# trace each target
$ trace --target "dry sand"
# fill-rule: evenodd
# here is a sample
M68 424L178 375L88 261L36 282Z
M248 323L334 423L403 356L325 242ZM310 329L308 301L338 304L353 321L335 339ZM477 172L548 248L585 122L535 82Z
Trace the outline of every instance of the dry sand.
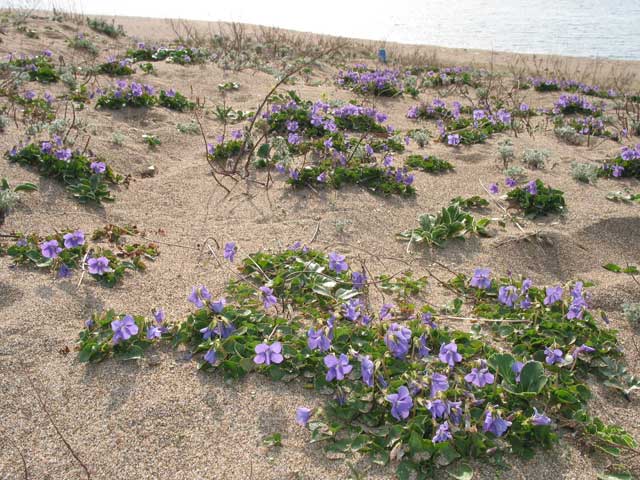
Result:
M409 267L418 275L426 274L434 259L466 274L479 265L530 276L539 284L582 278L594 281L593 302L607 311L620 337L631 372L640 375L637 335L622 317L620 304L640 300L640 292L628 278L601 269L605 263L640 263L640 206L609 202L605 193L625 187L640 191L638 180L601 180L594 186L577 183L570 176L571 161L603 160L620 148L610 140L591 148L566 146L549 133L513 139L518 154L526 148L547 148L554 167L529 175L564 191L568 206L566 215L522 224L527 233L540 232L548 241L536 244L523 241L515 225L496 229L496 237L449 243L444 249L409 254L394 234L415 225L418 214L437 211L455 196L486 195L480 186L502 178L496 156L497 144L505 135L496 135L486 143L454 151L436 143L420 150L413 143L408 153L436 154L456 165L456 173L438 176L417 172L415 200L383 199L356 188L332 192L293 191L280 181L268 192L252 183L224 182L234 190L227 198L210 176L200 136L178 133L175 123L188 121L191 116L157 108L148 111L100 112L90 106L78 115L89 124L92 150L104 156L117 171L134 175L130 187L117 190L117 202L98 209L77 204L59 184L5 160L0 161L0 177L39 184L40 192L23 196L23 201L8 217L2 231L46 232L67 227L90 231L107 223L134 224L161 243L161 255L145 274L130 275L117 289L102 288L89 279L76 288L77 276L69 281L55 280L43 272L9 268L10 258L0 260L0 479L24 478L21 451L32 479L73 479L86 477L41 408L29 379L33 382L58 428L96 479L344 479L352 476L346 461L326 461L320 446L308 444L309 433L293 422L296 405L321 406L325 399L297 384L272 383L255 374L241 381L226 384L219 374L199 374L183 352L163 349L153 358L131 363L108 361L96 366L80 364L74 353L60 353L64 347L72 348L85 319L95 310L108 308L147 316L153 307L164 306L170 320L183 319L190 310L186 298L193 284L206 284L212 292L220 292L231 275L199 247L207 237L238 243L241 255L264 249L279 249L298 240L308 243L319 225L315 246L345 253L349 261L364 260L375 273L394 272ZM274 77L259 71L224 71L213 64L188 67L156 62L157 77L133 76L160 88L172 88L206 99L210 106L223 102L216 85L225 81L239 81L241 89L228 95L227 102L237 108L255 108L274 83ZM528 463L510 457L507 471L476 462L476 478L541 479L594 479L612 460L587 452L577 443L565 438L554 450L541 452ZM0 44L0 52L40 53L46 46L69 61L84 60L64 43L78 26L31 19L28 25L40 32L41 39L29 39L10 28ZM620 424L640 440L640 404L637 393L631 403L595 384L594 410L606 421ZM337 69L325 66L311 75L320 85L298 84L293 86L303 98L353 98L331 83ZM175 37L165 20L119 18L129 34L147 40L170 40ZM403 116L416 101L406 98L376 101L376 107L390 115L389 123L402 130L416 127ZM491 53L422 47L424 52L436 51L445 64L489 63ZM350 460L365 478L393 478L393 470L377 467L363 457ZM102 46L101 58L124 51L131 39L116 42L91 34ZM13 124L0 137L2 153L16 144L22 134ZM550 107L556 95L527 92L524 99L533 105ZM283 433L283 448L269 450L262 446L262 437L277 432ZM157 134L163 144L153 152L141 140L144 133ZM221 125L207 118L204 128L211 139L221 132ZM139 173L151 163L159 169L158 176L142 179ZM640 72L639 63L603 62L634 72ZM572 59L566 62L588 71L593 61ZM114 131L125 136L124 146L115 146L111 141ZM639 476L639 457L624 461ZM516 55L499 54L501 66L515 61ZM485 215L500 217L502 212L492 205ZM420 95L422 101L439 96L434 90ZM64 92L64 85L48 87L55 93ZM106 76L98 78L102 86L112 83ZM346 225L342 233L336 224Z

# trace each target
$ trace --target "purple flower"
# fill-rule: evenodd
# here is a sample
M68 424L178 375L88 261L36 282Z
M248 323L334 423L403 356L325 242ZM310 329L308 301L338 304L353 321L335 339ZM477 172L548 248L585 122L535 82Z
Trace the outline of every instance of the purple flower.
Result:
M43 141L41 144L41 152L44 154L50 154L53 146L51 142L47 141Z
M533 195L537 195L538 191L537 188L537 184L535 180L531 180L527 185L527 190L529 194Z
M389 327L384 338L385 343L394 358L403 359L409 351L412 333L410 329L397 323L392 323Z
M72 233L68 233L63 236L65 248L73 248L78 247L84 245L85 241L84 234L80 229Z
M612 168L612 175L617 178L622 176L624 169L624 167L619 165L614 165Z
M163 323L165 319L165 313L163 309L159 308L154 310L153 309L152 313L156 322L159 324Z
M216 363L217 359L217 354L216 350L212 348L207 351L204 356L204 360L210 364L213 365Z
M453 437L449 430L448 422L445 422L439 426L434 437L432 439L433 444L444 442L452 439Z
M431 412L433 419L440 418L444 416L447 411L447 405L443 401L439 399L434 399L436 400L431 400L427 401L426 406L427 410Z
M544 300L544 305L551 305L562 300L563 290L561 286L557 286L553 287L546 287L546 296Z
M43 52L43 56L44 55L47 57L52 57L53 53L51 50L47 49L46 48Z
M586 345L587 344L582 344L582 345L576 348L574 352L574 354L576 357L581 354L584 353L592 353L597 350L596 349Z
M509 307L513 307L518 298L518 294L517 290L515 286L510 285L508 286L504 286L500 287L498 297L498 301L503 304Z
M291 169L289 173L290 177L292 180L297 181L299 180L299 171L296 169Z
M505 185L510 188L512 188L516 186L517 185L517 181L515 179L508 177L505 180Z
M243 138L243 135L241 130L234 130L231 134L232 138L236 140L239 140Z
M547 426L551 424L552 420L547 416L543 413L539 413L535 407L533 407L534 409L534 414L531 418L531 424L535 426Z
M339 380L343 380L345 376L351 372L352 368L349 364L349 360L348 356L344 354L340 354L340 357L338 358L333 354L324 356L324 363L328 370L326 377L326 381L332 381L335 379Z
M479 388L483 388L487 385L494 383L494 375L488 371L488 368L483 368L479 370L477 368L473 368L471 372L464 377L467 382L472 384Z
M307 345L310 350L318 350L322 352L329 350L331 345L331 341L326 335L322 328L317 330L310 328L307 334L308 339L307 341Z
M395 305L391 303L389 304L383 304L381 308L379 316L380 320L385 320L390 317L391 317L391 313L390 312L395 306Z
M499 193L499 188L497 184L495 183L491 183L489 186L489 190L492 195L495 195Z
M453 146L458 146L460 143L460 135L458 134L449 134L447 137L447 141L448 145Z
M45 258L54 259L58 257L58 255L63 249L59 247L59 243L55 240L50 240L41 243L40 246L41 253Z
M361 290L366 285L367 279L365 273L357 272L352 272L352 276L351 278L353 286L354 289Z
M373 377L374 373L374 363L371 361L369 356L360 356L361 370L362 379L365 384L370 387L373 387L374 383Z
M348 266L345 260L345 256L339 254L335 252L332 252L328 254L329 260L329 268L337 273L340 273L348 270Z
M281 342L275 342L271 345L269 345L265 342L257 345L254 350L256 354L254 358L254 363L259 364L271 365L271 363L278 364L283 362L282 347Z
M263 303L265 309L268 309L273 306L277 305L277 298L273 294L273 290L266 286L261 286L259 289L261 293L260 293Z
M93 162L89 165L94 174L101 174L105 173L106 169L106 166L104 162Z
M354 298L348 301L349 302L342 305L344 317L353 322L357 321L361 314L360 309L361 303L358 299Z
M515 372L515 379L516 383L520 383L520 377L522 370L524 366L524 363L517 361L515 361L512 366L511 369L514 374Z
M135 97L140 97L143 95L144 91L143 92L143 87L140 83L132 82L130 87L132 95Z
M67 265L63 263L60 267L57 274L58 278L67 278L71 276L72 275L72 271Z
M427 338L426 334L422 334L419 338L419 350L418 355L419 353L420 358L424 358L430 355L430 349L427 345Z
M164 92L166 96L171 98L175 97L176 93L176 91L172 88L165 92Z
M34 91L27 91L26 93L25 91L24 98L29 101L35 99L37 95L36 94Z
M156 326L152 325L149 325L147 329L146 336L147 340L152 340L156 338L161 338L162 332L160 328Z
M311 415L311 409L304 407L298 407L296 411L296 421L299 425L303 427L307 425Z
M438 392L442 391L443 392L448 390L449 386L448 379L445 375L438 373L434 373L431 377L431 398L434 398Z
M462 357L457 351L457 346L454 340L450 343L445 345L444 343L441 345L439 353L439 358L443 363L447 363L450 367L454 367L456 363L462 362Z
M137 325L134 320L132 316L127 315L121 319L123 320L115 320L110 323L113 333L113 344L115 345L121 342L128 340L132 336L137 334L139 330Z
M413 405L413 401L407 386L401 386L395 394L386 395L386 400L390 402L392 406L391 409L391 415L399 421L406 419L410 414Z
M327 178L328 176L326 171L322 171L316 178L316 180L321 183L325 183L327 180Z
M289 144L294 145L298 145L301 141L301 136L296 133L290 133L288 136L287 140Z
M547 347L544 352L546 356L545 360L547 364L552 365L556 363L561 363L564 361L563 354L562 350L558 349L553 349Z
M193 286L191 293L188 297L188 301L194 304L198 308L203 308L204 306L203 300L207 300L211 298L211 296L207 289L203 286L197 287Z
M226 304L226 298L222 297L216 301L210 302L209 306L211 310L215 313L220 314L223 310Z
M223 253L224 258L230 262L233 262L236 251L236 246L235 242L229 242L225 244L224 249L224 255Z
M519 109L521 112L525 112L529 111L530 106L525 103L521 103L519 107Z
M88 268L89 274L101 276L105 274L113 271L109 266L109 261L106 257L102 256L103 257L91 258L87 261Z
M422 313L421 318L422 323L428 326L433 329L437 329L437 325L433 322L432 315L430 312L424 312L426 313Z
M502 419L498 414L494 419L493 415L489 409L486 413L485 419L483 425L483 430L485 433L490 432L499 437L503 435L508 429L511 426L512 422Z
M57 150L55 153L56 158L63 161L67 162L71 159L72 155L72 153L71 149L60 149L62 150Z
M489 289L491 285L490 273L491 273L490 269L484 268L477 268L474 272L474 274L469 284L473 287L481 289Z

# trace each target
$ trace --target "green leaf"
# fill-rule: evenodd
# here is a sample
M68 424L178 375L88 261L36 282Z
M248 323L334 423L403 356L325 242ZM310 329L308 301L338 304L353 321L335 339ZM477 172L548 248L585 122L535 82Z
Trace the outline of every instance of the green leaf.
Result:
M35 184L26 182L28 183L22 183L15 187L14 191L17 192L25 192L36 191L39 189L38 188Z
M413 480L416 476L418 472L418 466L411 462L407 460L403 460L403 461L399 463L396 469L396 473L398 480Z
M609 271L616 273L620 273L622 270L622 269L619 265L611 263L604 265L603 268Z
M547 379L544 373L544 367L540 362L534 361L526 363L521 372L520 379L521 392L529 392L538 394L546 384Z
M447 470L447 474L451 477L458 480L470 480L473 478L474 472L470 465L465 463L459 463L452 467Z
M496 354L488 359L488 363L493 369L497 371L502 378L507 380L512 383L515 383L515 375L512 369L512 367L516 360L512 355L506 354Z

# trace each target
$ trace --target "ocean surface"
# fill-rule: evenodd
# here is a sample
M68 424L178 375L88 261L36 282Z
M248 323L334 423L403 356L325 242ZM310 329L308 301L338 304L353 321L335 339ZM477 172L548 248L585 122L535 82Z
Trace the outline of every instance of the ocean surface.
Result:
M384 41L528 53L555 54L633 60L640 60L640 0L366 0L279 0L183 0L179 1L155 0L67 0L74 10L86 14L95 14L179 18L216 21L232 21L281 27L296 30Z

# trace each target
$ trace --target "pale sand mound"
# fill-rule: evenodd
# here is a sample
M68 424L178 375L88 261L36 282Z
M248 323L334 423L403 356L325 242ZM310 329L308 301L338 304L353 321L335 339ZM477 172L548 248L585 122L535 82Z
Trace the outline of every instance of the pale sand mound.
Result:
M292 191L280 179L268 193L253 183L239 183L228 197L214 182L204 159L202 138L179 133L174 125L191 117L160 108L110 113L89 107L78 115L88 122L92 150L105 156L117 171L134 175L129 188L119 188L116 202L99 209L74 202L59 184L4 160L0 161L0 177L38 183L41 192L23 196L23 203L8 218L2 229L44 233L66 227L91 231L107 223L135 224L161 243L161 255L145 274L130 275L120 288L104 289L89 279L76 288L77 276L63 282L41 272L10 268L10 259L0 257L0 478L23 478L23 466L17 448L24 454L31 479L77 479L85 475L52 427L37 400L28 379L32 379L57 426L96 479L320 479L350 478L349 461L367 478L390 478L393 469L376 467L365 458L328 462L319 446L308 444L309 433L294 423L295 406L321 406L325 399L297 383L273 383L257 375L227 385L218 374L200 374L181 351L163 350L135 364L109 361L92 367L79 363L74 352L64 355L62 348L72 348L85 319L95 310L106 308L147 315L153 307L164 306L169 320L183 319L190 310L186 298L192 284L206 284L212 292L219 292L231 275L200 249L205 238L238 242L241 255L264 249L280 249L296 240L309 241L319 225L315 246L344 252L350 261L365 259L374 273L395 272L410 265L417 275L425 275L431 258L468 274L476 265L530 276L539 284L578 278L594 280L594 303L608 309L614 327L619 328L630 370L638 376L640 356L633 332L620 315L620 303L640 298L632 281L601 269L605 263L639 262L639 206L609 202L604 194L627 187L640 192L638 181L600 180L596 186L575 183L570 174L571 160L604 159L619 148L613 141L600 143L594 148L561 145L550 132L514 139L515 149L548 148L556 167L529 174L565 192L568 214L523 224L526 234L540 233L540 240L526 241L515 225L495 229L496 237L449 243L444 249L413 256L395 238L396 233L415 226L418 214L437 211L455 196L486 195L479 184L502 180L495 152L502 135L456 153L438 143L420 151L413 143L408 153L434 153L454 163L457 172L438 176L416 173L416 199L380 198L354 187L335 192ZM159 62L157 76L134 75L136 80L206 98L210 106L223 103L216 84L225 81L239 81L241 89L228 95L227 103L235 108L254 109L275 82L266 72L227 72L214 65L183 67ZM541 452L529 463L508 456L511 469L504 472L483 462L474 463L479 478L548 479L592 479L611 462L566 439L551 451ZM0 45L1 56L11 51L37 54L46 46L67 59L80 58L66 47L63 38L74 33L58 23L31 20L30 25L44 33L40 40L29 39L12 29ZM631 403L599 387L592 409L607 422L618 423L640 439L640 407L636 393ZM312 75L321 85L299 83L293 86L303 98L352 98L348 92L336 89L331 80L336 70L325 66ZM125 30L143 39L173 39L165 21L125 19ZM403 115L415 101L407 97L376 102L378 108L390 115L389 123L400 129L415 128ZM449 65L490 59L487 54L440 49L440 56ZM0 151L5 152L23 136L13 123L0 138ZM527 91L525 101L549 108L556 96ZM267 450L260 439L276 432L282 433L284 448ZM142 133L155 133L163 144L152 152L141 140ZM221 132L221 125L208 118L204 126L211 140ZM158 176L142 179L139 175L150 163L158 167ZM125 50L102 38L106 54ZM111 141L114 131L125 135L124 146L115 146ZM640 474L640 458L625 461L636 474ZM492 204L484 215L498 217L503 213ZM53 92L64 92L64 85L47 86ZM431 91L420 96L424 101L439 95ZM627 63L624 67L640 72L638 63ZM102 87L113 83L109 78L98 77ZM28 85L44 92L42 85ZM341 233L335 224L346 225Z

